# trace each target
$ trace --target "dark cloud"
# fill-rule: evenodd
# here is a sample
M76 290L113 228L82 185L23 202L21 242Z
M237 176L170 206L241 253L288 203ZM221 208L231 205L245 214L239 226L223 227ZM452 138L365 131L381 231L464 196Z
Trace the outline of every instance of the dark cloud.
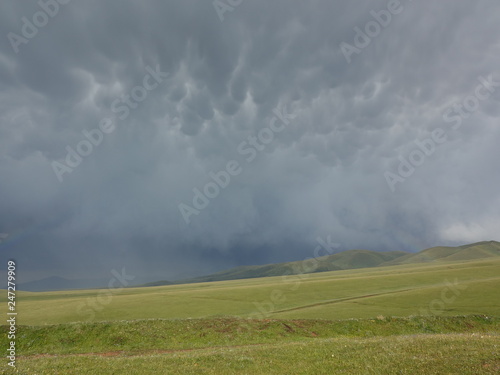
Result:
M236 265L291 260L312 255L316 237L331 235L344 249L417 250L429 246L499 238L498 126L500 90L494 90L455 130L442 119L445 111L474 93L480 76L500 80L498 26L500 9L495 1L401 2L402 12L392 15L390 23L348 63L339 45L354 42L356 26L362 29L374 18L370 12L387 9L389 1L357 1L355 5L342 1L244 1L220 21L211 1L122 1L61 3L56 14L15 52L7 35L12 32L22 36L23 16L30 21L41 8L37 2L4 1L0 8L0 207L1 259L16 258L26 279L55 274L68 277L106 277L110 270L125 266L131 274L150 279L189 277ZM195 188L202 190L214 173L225 169L229 160L236 160L243 170L187 225L179 210L179 203L191 205ZM445 129L447 139L392 193L383 174L388 171L396 173L400 162L437 128ZM65 162L68 146L74 149L107 117L117 126L100 141L60 183L52 167L52 161ZM297 116L248 162L237 147L270 126L277 107ZM134 100L152 68L169 74L142 100ZM129 100L127 115L115 110Z

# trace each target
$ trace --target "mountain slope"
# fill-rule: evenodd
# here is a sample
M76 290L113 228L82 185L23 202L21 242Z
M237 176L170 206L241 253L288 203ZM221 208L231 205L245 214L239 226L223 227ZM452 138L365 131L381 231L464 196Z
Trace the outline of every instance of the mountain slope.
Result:
M467 260L481 259L500 256L500 242L492 241L484 241L480 242L456 247L446 247L442 246L429 248L421 251L415 254L408 254L400 258L394 259L382 264L382 266L391 265L416 263L435 262L441 262Z
M439 246L423 250L417 253L409 253L401 251L381 252L365 250L350 250L313 259L274 264L247 266L242 266L200 277L176 281L162 280L139 285L140 286L156 286L230 280L289 275L364 268L420 263L458 261L481 259L495 257L500 257L500 242L494 241L485 241L456 247ZM109 280L72 280L56 277L50 277L41 280L19 284L17 289L29 291L66 290L85 288L105 288Z
M205 276L182 280L175 282L175 284L181 284L205 282L253 278L274 276L291 275L306 273L321 272L362 268L375 267L386 262L399 258L407 254L406 252L398 251L380 252L365 250L349 250L343 252L307 260L282 263L252 266L242 266ZM160 281L141 285L144 286L155 286L172 284L170 281Z
M315 259L257 266L247 266L239 267L206 276L181 281L181 283L189 283L226 280L288 275L307 273L352 269L374 267L386 262L400 257L407 253L398 251L392 252L378 252L366 250L350 250L339 253L321 257Z
M174 282L174 284L182 284L252 278L319 272L376 267L404 264L469 260L480 259L500 256L500 242L494 241L485 241L456 247L439 246L425 249L417 253L409 253L401 251L381 252L366 250L350 250L322 257L316 258L317 264L312 260L253 266L241 266L209 275ZM158 282L145 284L142 286L156 286L173 284L169 281L160 281Z

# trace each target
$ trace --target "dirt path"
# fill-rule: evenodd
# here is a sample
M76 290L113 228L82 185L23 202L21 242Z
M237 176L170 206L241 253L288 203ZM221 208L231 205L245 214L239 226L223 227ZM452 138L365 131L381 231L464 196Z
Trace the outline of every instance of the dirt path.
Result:
M416 288L409 288L411 289L406 289L388 292L372 294L364 295L357 296L338 299L322 302L305 305L286 309L278 310L273 311L272 314L275 314L285 312L298 310L305 309L318 306L333 304L347 301L360 299L384 295L400 293L410 291Z

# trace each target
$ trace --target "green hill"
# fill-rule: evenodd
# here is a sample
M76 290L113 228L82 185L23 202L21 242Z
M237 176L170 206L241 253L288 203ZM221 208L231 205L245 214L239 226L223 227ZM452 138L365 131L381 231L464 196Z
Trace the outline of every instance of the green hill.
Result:
M386 262L397 258L407 253L401 252L378 252L366 250L350 250L331 255L320 257L315 260L307 260L265 265L257 266L243 266L202 277L199 277L183 281L183 283L187 283L241 279L273 276L292 275L307 273L321 272L361 268L374 267Z
M457 261L481 259L500 256L500 242L492 241L485 241L456 247L446 247L442 246L429 248L416 253L410 253L399 251L380 252L367 250L349 250L311 260L262 265L242 266L208 275L174 282L170 281L160 281L144 284L140 286L154 286L208 282L288 275L366 268L404 264L450 261Z
M415 254L408 254L400 258L394 259L383 264L384 265L408 264L415 263L454 261L470 260L481 259L500 256L500 242L492 241L485 241L456 247L446 247L442 246L429 248L421 251Z
M244 279L288 275L295 275L299 274L342 270L375 267L398 258L408 253L400 251L380 252L365 250L349 250L335 254L316 258L315 260L306 260L264 265L242 266L223 271L209 275L174 282L174 284L185 284L218 281ZM169 285L173 284L171 281L159 281L140 285L143 286L154 286Z

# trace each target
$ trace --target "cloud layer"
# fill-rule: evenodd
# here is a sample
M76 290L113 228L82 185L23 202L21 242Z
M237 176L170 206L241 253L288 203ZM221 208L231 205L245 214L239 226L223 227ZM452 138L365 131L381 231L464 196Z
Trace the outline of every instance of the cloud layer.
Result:
M115 1L57 2L43 27L40 3L4 1L0 15L0 203L0 233L9 234L0 245L1 259L16 258L28 279L55 274L68 277L102 277L123 266L139 278L180 278L207 273L234 265L293 260L311 256L316 237L330 235L345 249L416 250L435 245L500 239L499 147L500 85L469 114L457 130L442 115L476 91L479 76L500 81L499 6L496 1L402 1L386 26L347 60L340 44L356 45L357 28L364 32L376 13L395 1L358 1L352 4L341 1L245 1L224 13L222 23L211 1ZM211 181L210 173L224 170L229 160L236 160L243 170L187 224L178 208L180 203L192 206L193 192ZM390 190L384 172L397 173L401 160L417 148L415 141L428 139L438 127L446 131L446 140L407 178ZM74 150L103 119L111 119L115 127L60 182L53 169L53 161L66 164L68 146ZM262 148L250 163L237 147L271 124L274 108L285 108L296 116ZM151 90L136 89L157 81L145 80L153 68L169 74ZM27 19L39 30L31 39L22 35ZM11 32L28 41L15 45Z

